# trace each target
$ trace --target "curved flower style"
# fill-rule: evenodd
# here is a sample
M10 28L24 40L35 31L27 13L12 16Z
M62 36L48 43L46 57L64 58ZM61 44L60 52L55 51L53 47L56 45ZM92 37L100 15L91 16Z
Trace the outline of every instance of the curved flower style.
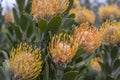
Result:
M98 71L99 73L101 71L101 67L99 63L102 63L103 61L100 57L97 57L93 58L90 62L90 67L93 69Z
M73 7L74 8L80 7L80 1L78 0L74 0Z
M92 27L88 24L86 23L84 23L79 26L81 27L76 28L74 34L74 39L78 41L76 42L78 42L80 47L84 49L86 52L93 52L95 50L100 46L101 42L101 35L97 28L93 27Z
M68 34L64 34L60 33L62 34L56 35L52 38L52 40L49 44L49 51L52 58L55 63L62 64L68 63L74 56L75 55L78 48L78 44L77 43L73 41L73 37L66 35Z
M115 18L119 18L120 16L119 11L119 7L116 5L109 5L107 6L102 6L99 8L99 12L98 13L100 18L103 19Z
M69 0L33 0L32 7L32 11L33 17L35 21L39 21L41 19L47 19L47 20L51 19L51 17L55 16L53 15L61 14L68 8L69 4Z
M17 6L17 4L16 0L3 0L2 2L1 0L2 13L2 14L4 17L4 19L5 23L12 22L14 22L14 18L12 10L13 10L13 8Z
M100 29L102 36L103 43L108 44L108 45L111 44L115 44L120 43L120 22L112 21L105 21L107 22L103 23Z
M72 9L71 8L70 15L71 13L75 14L75 21L80 24L81 23L86 23L87 22L93 24L95 21L95 16L94 12L85 8L78 7L80 8Z
M27 43L22 43L18 46L17 47L17 48L12 49L10 55L10 65L12 70L14 74L14 77L19 80L31 80L35 78L40 74L42 66L40 65L42 64L40 52L37 48L33 49L32 50L32 46L25 44Z

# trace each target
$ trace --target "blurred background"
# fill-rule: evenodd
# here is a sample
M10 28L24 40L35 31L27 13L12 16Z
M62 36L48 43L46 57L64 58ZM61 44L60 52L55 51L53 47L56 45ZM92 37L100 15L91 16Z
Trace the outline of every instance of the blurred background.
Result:
M99 18L98 11L100 6L103 5L109 5L114 4L118 5L119 9L120 7L120 0L80 0L80 4L83 6L86 6L88 9L93 10L96 15L96 21L95 25L98 27L100 27L100 25L103 21Z

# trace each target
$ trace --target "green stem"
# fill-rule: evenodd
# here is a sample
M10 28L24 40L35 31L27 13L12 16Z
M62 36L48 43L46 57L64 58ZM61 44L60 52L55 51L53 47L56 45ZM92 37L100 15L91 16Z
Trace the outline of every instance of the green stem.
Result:
M57 71L56 80L62 80L63 75L64 71L64 66L62 65L58 65L57 67Z

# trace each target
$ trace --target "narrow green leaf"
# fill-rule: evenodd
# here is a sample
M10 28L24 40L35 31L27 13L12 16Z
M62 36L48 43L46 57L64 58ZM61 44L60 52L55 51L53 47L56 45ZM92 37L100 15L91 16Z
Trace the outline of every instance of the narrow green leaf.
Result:
M24 14L23 12L21 15L20 22L20 26L23 31L26 31L27 28L28 20Z
M44 79L42 80L49 80L49 66L47 61L46 60L43 73L43 77Z
M66 72L63 76L62 80L74 80L75 78L79 73L78 71L68 71L70 72Z
M32 26L29 26L27 30L27 35L28 39L33 33L34 35L34 30Z
M15 27L15 31L17 39L17 40L21 40L22 36L22 33L21 33L19 28L17 27Z
M31 8L32 2L28 2L27 6L25 7L25 11L30 14L31 10Z
M111 53L111 58L114 59L117 57L118 51L118 46L117 48L116 46L112 48Z
M19 11L15 8L13 8L14 19L16 19L14 21L19 24L20 24L20 15Z
M116 59L118 60L115 60L113 68L116 70L119 66L120 68L120 59Z

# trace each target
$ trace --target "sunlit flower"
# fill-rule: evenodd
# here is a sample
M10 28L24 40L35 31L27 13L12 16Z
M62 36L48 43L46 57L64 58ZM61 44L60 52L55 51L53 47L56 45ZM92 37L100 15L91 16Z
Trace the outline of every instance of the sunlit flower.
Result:
M33 50L33 47L29 45L25 44L27 43L22 43L18 46L16 47L18 48L14 48L11 50L10 57L10 65L13 72L14 76L17 80L31 80L35 78L39 75L41 71L41 66L42 68L41 63L42 65L41 56L39 49L35 48Z
M81 23L86 23L87 22L93 24L95 21L95 16L94 12L85 8L78 7L80 8L71 9L70 14L73 14L71 13L75 14L75 21L80 24Z
M2 14L4 17L4 19L5 23L12 22L14 22L13 10L12 12L13 8L15 8L17 5L16 0L3 0L1 3L2 10Z
M80 7L80 1L78 0L74 0L73 7L74 8Z
M47 20L51 19L51 17L55 16L53 15L61 14L68 8L69 4L69 0L33 0L32 7L32 11L33 17L35 21L39 21L41 19L47 19Z
M52 39L52 40L49 44L49 51L51 56L55 63L61 64L68 63L74 56L75 55L78 48L78 44L74 41L73 42L73 37L71 36L66 35L68 34L58 34L60 35L55 35Z
M100 18L103 19L117 18L119 18L120 16L119 11L119 7L116 5L109 5L107 6L102 6L99 8L99 12L98 13Z
M103 23L100 29L102 35L102 39L105 44L115 44L120 43L120 22L112 21L105 21L107 22Z
M79 26L81 27L76 28L74 34L74 39L78 41L76 42L78 42L80 47L84 49L86 52L93 52L95 50L100 46L101 42L101 35L97 28L93 27L92 27L88 24L86 23L84 23Z
M101 64L103 61L100 57L97 57L93 58L90 62L90 67L93 69L98 71L99 73L101 70L100 62Z

